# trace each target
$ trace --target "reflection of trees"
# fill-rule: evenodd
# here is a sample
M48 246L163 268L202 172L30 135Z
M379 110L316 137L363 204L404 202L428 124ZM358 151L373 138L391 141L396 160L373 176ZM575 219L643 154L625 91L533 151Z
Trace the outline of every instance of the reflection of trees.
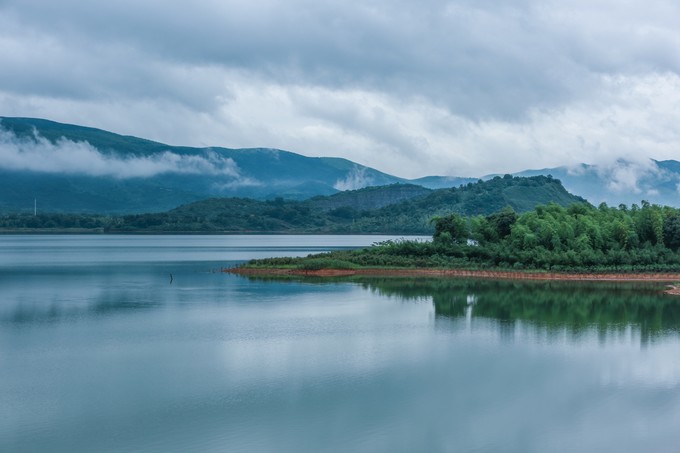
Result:
M442 317L456 318L465 316L470 302L474 300L472 316L497 320L503 323L523 321L553 329L567 328L571 333L579 333L595 327L601 332L633 326L639 328L643 340L667 331L680 331L680 298L662 293L663 283L593 282L566 282L470 280L435 278L402 278L353 276L330 279L308 278L286 276L282 277L253 278L264 281L303 280L308 283L333 284L340 282L351 282L361 284L365 289L379 294L414 301L432 298L436 315Z
M680 331L680 299L661 293L662 285L655 284L591 282L587 283L561 282L533 282L431 279L396 279L382 278L362 281L365 287L381 294L398 296L407 299L429 296L433 301L436 315L457 318L465 315L471 295L475 296L472 316L490 318L502 321L525 321L551 328L566 328L573 332L578 332L595 327L604 330L632 325L638 327L644 337L669 330Z
M515 321L524 321L556 332L563 329L578 335L594 328L602 335L612 331L621 331L630 326L639 330L643 343L665 332L673 331L680 332L680 298L663 294L664 283L592 282L561 282L490 280L475 280L431 278L375 277L358 276L331 278L306 278L295 276L277 276L273 277L249 277L249 279L263 281L301 281L323 285L335 285L341 282L359 284L365 289L381 295L397 297L404 300L415 301L431 298L437 317L459 318L468 315L500 321L501 329L508 329Z

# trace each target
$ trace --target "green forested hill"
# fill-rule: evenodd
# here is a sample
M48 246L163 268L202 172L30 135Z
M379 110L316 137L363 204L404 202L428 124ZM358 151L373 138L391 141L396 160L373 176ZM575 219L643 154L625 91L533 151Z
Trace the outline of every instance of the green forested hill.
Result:
M353 191L302 201L278 199L264 201L242 198L213 198L184 205L166 212L107 217L55 215L11 215L0 218L0 228L39 228L45 225L49 227L97 227L112 232L276 232L299 233L366 233L429 234L434 230L430 220L435 216L456 213L467 215L489 215L509 206L518 212L525 212L540 204L556 203L565 206L584 200L566 192L557 179L541 176L524 178L505 176L452 189L429 190L418 186L399 184Z
M485 181L480 181L456 188L435 190L424 196L411 199L373 211L368 215L355 220L364 231L381 231L384 227L392 231L420 233L433 231L429 223L433 216L445 215L453 212L467 216L478 215L488 215L499 211L506 207L510 207L517 212L525 212L531 210L536 206L552 202L564 206L579 202L585 202L583 198L575 196L567 192L558 180L551 177L539 176L528 178L514 177L508 175Z
M120 228L185 231L199 229L207 230L354 233L428 233L432 231L431 220L434 216L448 214L453 212L465 215L488 215L509 206L518 212L525 212L540 204L555 203L563 206L586 201L565 191L558 180L542 176L527 178L504 176L451 189L427 190L416 186L396 184L379 188L369 188L301 202L280 199L264 201L231 198L207 200L186 205L163 214L132 216L126 216ZM407 198L384 206L385 200ZM371 210L371 206L382 206Z
M499 211L505 207L511 207L518 212L523 212L531 210L537 205L552 202L561 205L566 206L575 202L584 202L583 198L571 194L565 190L560 181L549 176L538 176L526 178L506 175L502 177L498 177L485 181L480 181L456 188L434 190L426 196L405 201L395 206L395 209L407 212L423 212L435 214L444 214L450 212L455 212L465 215L488 214Z

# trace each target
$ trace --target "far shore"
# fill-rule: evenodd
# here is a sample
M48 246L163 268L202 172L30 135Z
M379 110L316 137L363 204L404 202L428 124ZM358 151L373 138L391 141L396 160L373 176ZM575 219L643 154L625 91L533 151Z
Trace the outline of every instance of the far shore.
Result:
M367 232L354 232L310 231L286 230L280 231L274 230L270 231L264 230L208 230L204 231L192 230L150 230L146 229L130 230L106 230L102 228L0 228L0 235L141 235L154 236L182 235L193 236L199 235L212 236L226 235L233 236L247 236L251 235L260 236L374 236L413 237L430 236L427 232L401 234L397 233Z
M290 268L258 268L237 267L224 269L224 272L245 276L291 276L324 277L372 276L383 277L429 277L452 278L473 278L515 280L559 281L601 281L638 282L662 282L675 283L680 282L680 273L582 273L497 271L487 270L439 269L372 268L352 269L329 269L309 270ZM680 295L680 287L671 284L665 292L669 294Z

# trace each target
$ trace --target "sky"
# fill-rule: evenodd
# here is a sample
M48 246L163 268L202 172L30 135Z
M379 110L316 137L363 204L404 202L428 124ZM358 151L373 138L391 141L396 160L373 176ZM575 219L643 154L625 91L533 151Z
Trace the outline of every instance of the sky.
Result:
M669 0L628 1L622 0L409 1L261 0L162 0L0 0L0 116L36 117L89 126L175 145L279 148L310 156L340 156L401 177L414 178L429 175L473 176L585 163L607 166L626 158L645 167L649 159L680 159L680 2Z

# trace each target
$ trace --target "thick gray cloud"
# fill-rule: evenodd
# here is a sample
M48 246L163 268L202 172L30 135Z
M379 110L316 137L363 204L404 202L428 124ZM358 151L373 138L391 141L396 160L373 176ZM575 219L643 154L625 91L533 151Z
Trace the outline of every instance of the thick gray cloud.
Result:
M659 158L677 157L677 89L680 84L680 6L670 0L640 2L605 0L567 2L522 0L512 3L496 1L368 1L355 5L339 1L289 0L217 1L76 1L5 0L0 2L0 108L3 115L39 116L95 126L177 144L279 147L310 155L339 155L406 177L437 173L471 175L581 162L601 164L632 155Z

